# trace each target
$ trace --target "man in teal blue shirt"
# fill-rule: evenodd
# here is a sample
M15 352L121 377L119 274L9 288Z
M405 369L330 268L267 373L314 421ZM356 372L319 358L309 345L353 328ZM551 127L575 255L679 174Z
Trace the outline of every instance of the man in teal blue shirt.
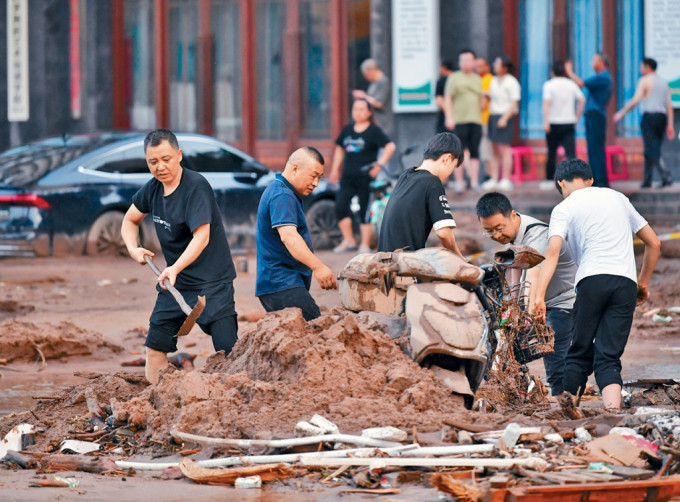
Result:
M588 91L584 114L585 118L588 158L593 174L593 186L605 187L609 186L606 169L606 159L605 152L607 113L606 108L613 90L613 80L609 68L609 59L606 54L599 52L593 56L591 65L596 74L583 81L573 72L573 65L571 61L565 62L566 75L581 87L585 87Z

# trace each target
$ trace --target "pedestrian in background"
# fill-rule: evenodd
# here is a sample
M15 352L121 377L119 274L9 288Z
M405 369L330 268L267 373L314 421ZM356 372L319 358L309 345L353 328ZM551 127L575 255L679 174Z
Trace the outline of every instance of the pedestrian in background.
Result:
M651 188L654 170L658 169L662 181L661 186L663 188L672 184L671 174L661 159L661 150L664 139L664 133L671 141L675 135L673 123L674 117L669 86L667 82L656 73L657 63L654 59L645 57L640 64L640 72L642 76L639 80L636 91L632 99L620 110L614 116L614 121L618 122L639 103L642 114L640 125L644 144L644 176L641 188Z
M479 149L482 133L481 117L482 99L481 77L475 72L475 53L469 49L465 49L459 52L459 69L448 77L445 92L445 111L446 119L445 123L447 130L453 131L461 141L466 154L463 166L469 178L471 188L477 190L479 183ZM454 171L455 175L454 191L461 194L465 189L464 172L461 168Z
M263 192L258 208L256 241L257 247L257 273L255 294L267 312L276 311L291 307L301 308L304 319L308 321L320 316L320 309L309 292L313 275L323 289L338 289L333 271L314 255L311 237L306 221L302 197L308 195L317 187L324 170L324 158L315 148L307 146L297 150L290 156L282 173L277 174L275 179Z
M436 128L436 133L447 132L445 124L445 93L446 83L449 75L453 74L453 64L449 61L442 61L440 67L440 78L437 80L435 93L435 97L439 110L437 117Z
M555 61L552 68L552 78L543 84L543 121L548 151L546 167L546 181L540 185L541 189L552 190L555 186L553 180L556 164L556 153L559 146L564 148L566 158L576 158L575 128L585 107L585 97L577 84L566 76L565 65L563 61Z
M591 65L596 74L585 80L580 79L573 71L573 65L571 61L565 61L565 69L567 76L575 82L581 88L585 87L588 91L585 109L585 120L588 157L594 180L593 185L603 187L609 186L606 168L606 157L605 153L607 113L606 108L612 93L613 81L609 68L610 63L607 55L599 51L592 58Z
M352 213L350 207L353 196L358 196L360 208L359 216L361 243L358 249L361 254L371 252L372 226L368 220L368 207L370 195L370 184L393 155L396 147L382 129L373 122L373 108L367 100L357 98L352 105L352 122L343 127L336 140L336 146L329 180L333 183L340 182L340 189L336 197L336 214L343 239L341 243L333 249L335 253L357 251L357 246L352 226ZM384 149L379 156L380 149Z
M391 135L393 132L393 120L391 96L391 82L389 78L377 65L376 61L372 59L366 59L361 63L360 68L369 85L366 91L360 90L353 90L352 95L353 99L364 99L370 104L375 113L375 122L386 134Z
M488 138L489 104L488 95L491 81L493 77L489 63L484 57L477 57L475 61L475 70L481 78L482 92L483 92L481 121L482 125L482 138L480 142L480 155L481 167L488 175L488 163L493 154L491 144ZM480 179L484 178L480 174Z
M487 174L491 177L481 187L487 190L497 188L503 190L513 190L513 185L510 179L512 168L512 160L511 145L515 132L516 116L519 110L519 104L521 97L521 88L519 82L511 73L514 67L509 55L501 55L495 59L494 64L495 75L491 80L489 91L489 113L488 136L492 146L493 154L489 161L489 168Z

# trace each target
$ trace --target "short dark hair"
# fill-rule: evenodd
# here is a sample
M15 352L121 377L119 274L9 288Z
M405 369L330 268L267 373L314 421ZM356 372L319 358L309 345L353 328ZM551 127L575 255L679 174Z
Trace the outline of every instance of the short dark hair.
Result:
M506 69L507 73L513 73L514 69L514 64L512 60L509 55L505 54L502 54L497 57L501 62L501 63Z
M593 175L592 170L589 164L582 160L577 158L569 159L563 161L557 166L554 177L556 186L561 195L562 191L560 185L559 187L558 181L572 181L576 178L584 180L592 179Z
M555 77L564 77L566 76L566 72L565 68L564 61L560 60L558 60L553 63L552 70L552 72Z
M649 67L652 71L656 71L657 67L657 62L655 59L648 57L644 57L642 60L642 64L643 64Z
M319 150L312 146L304 146L300 148L307 153L307 154L321 165L323 166L325 164L325 160L323 156L319 151Z
M474 56L472 57L476 57L476 55L474 51L472 49L468 48L464 48L458 52L458 56L459 56L466 53L470 53Z
M454 64L449 60L445 60L441 61L441 66L445 68L450 71L454 71Z
M501 214L506 217L509 217L513 209L511 202L506 195L498 192L491 192L482 196L478 201L476 205L477 218L487 218L497 214Z
M149 146L154 147L159 145L162 141L166 141L175 149L179 150L179 144L177 139L175 135L172 131L165 129L157 129L148 133L144 140L144 149L145 153Z
M457 168L461 165L464 159L463 147L460 139L455 134L448 132L443 132L435 135L428 140L423 153L423 159L438 160L443 154L450 154L457 158Z
M607 67L611 66L610 65L610 60L606 53L602 52L603 51L599 51L595 53L605 65Z

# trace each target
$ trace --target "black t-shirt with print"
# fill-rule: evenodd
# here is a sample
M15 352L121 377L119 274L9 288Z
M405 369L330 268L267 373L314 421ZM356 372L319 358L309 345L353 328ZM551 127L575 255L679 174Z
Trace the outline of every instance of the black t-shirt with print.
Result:
M354 177L362 174L361 168L375 162L377 159L379 149L388 144L390 140L381 128L375 124L371 123L367 129L361 132L354 131L354 123L350 123L342 129L336 140L336 144L344 149L345 153L342 175L343 178ZM364 175L368 176L365 172Z
M439 223L442 227L455 225L443 185L439 179L428 171L411 168L402 174L392 192L384 212L383 221L380 229L378 250L391 252L405 247L409 252L424 248L429 234L435 224Z
M154 178L145 184L132 198L132 202L142 213L151 214L165 260L168 266L174 264L192 240L194 230L204 224L210 223L210 239L208 244L196 260L178 274L175 286L179 289L195 290L212 283L233 279L236 275L219 209L211 186L201 174L184 168L180 183L172 194L164 197L162 183Z

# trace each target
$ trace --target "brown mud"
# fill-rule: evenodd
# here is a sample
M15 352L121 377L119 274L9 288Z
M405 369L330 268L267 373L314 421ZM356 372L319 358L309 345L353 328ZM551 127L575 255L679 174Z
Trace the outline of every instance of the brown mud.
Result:
M122 347L105 339L101 334L82 329L70 322L66 321L57 324L47 323L34 323L16 320L11 320L0 324L0 353L6 363L17 362L30 362L42 357L46 360L78 356L87 356L95 354L102 356L106 354L122 352Z

